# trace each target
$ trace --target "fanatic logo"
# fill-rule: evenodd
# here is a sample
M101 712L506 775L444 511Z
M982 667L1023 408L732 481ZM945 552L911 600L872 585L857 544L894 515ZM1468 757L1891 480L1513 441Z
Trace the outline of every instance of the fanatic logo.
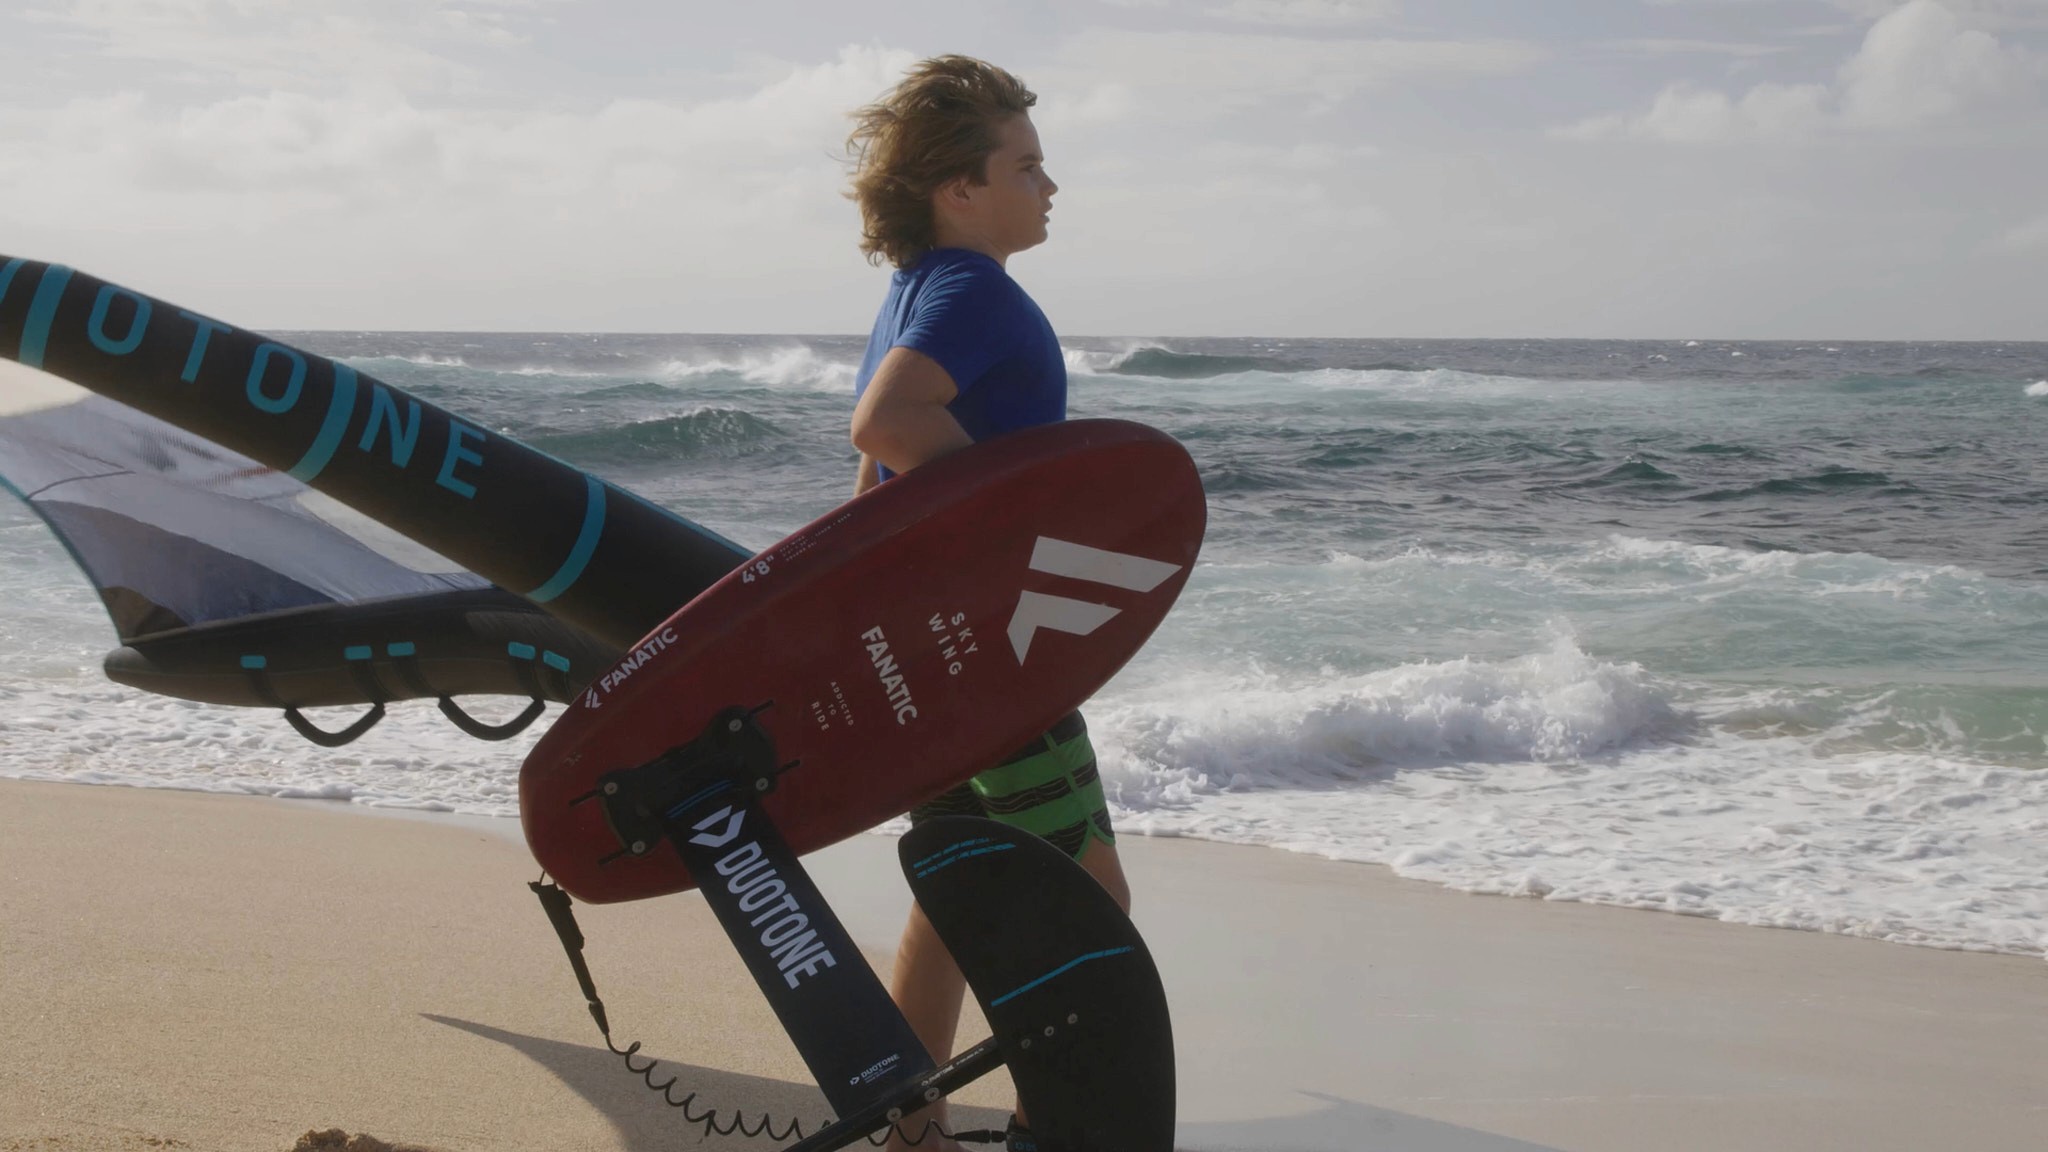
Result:
M1041 536L1037 539L1029 565L1030 570L1142 593L1148 593L1181 570L1181 566ZM1035 633L1042 628L1086 637L1122 611L1108 605L1025 590L1006 630L1018 662L1024 663Z

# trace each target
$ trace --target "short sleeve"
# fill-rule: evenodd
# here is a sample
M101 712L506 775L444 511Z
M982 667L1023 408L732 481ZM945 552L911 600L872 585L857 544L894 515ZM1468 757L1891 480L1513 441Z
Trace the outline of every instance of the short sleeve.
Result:
M1017 342L1015 287L997 266L982 267L978 262L956 265L926 282L913 303L908 318L893 343L927 355L945 369L960 392L965 393L993 367L1013 352Z

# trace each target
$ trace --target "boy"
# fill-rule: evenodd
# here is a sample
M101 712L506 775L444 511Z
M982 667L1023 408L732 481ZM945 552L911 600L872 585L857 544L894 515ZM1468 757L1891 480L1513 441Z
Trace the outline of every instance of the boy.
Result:
M945 56L923 61L880 101L860 110L848 146L855 159L853 191L863 222L862 249L873 263L886 259L896 267L859 372L850 438L861 454L856 492L990 436L1066 418L1066 370L1058 339L1040 309L1006 272L1008 257L1045 241L1055 184L1045 172L1038 138L1028 114L1037 97L1009 72L967 57ZM1129 897L1084 722L1077 712L1028 747L912 814L913 823L947 812L983 815L1032 831L1071 853L1129 911ZM936 1061L951 1057L965 980L920 909L914 905L897 953L890 993ZM925 1134L922 1118L913 1116L891 1133L891 1150ZM1020 1119L1012 1118L1011 1148L1034 1147ZM918 1148L957 1148L933 1132Z

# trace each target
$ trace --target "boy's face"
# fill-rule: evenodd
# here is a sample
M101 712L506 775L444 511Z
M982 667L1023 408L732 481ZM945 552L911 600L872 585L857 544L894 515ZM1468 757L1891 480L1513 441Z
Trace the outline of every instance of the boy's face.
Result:
M1059 188L1045 172L1039 138L1027 115L1018 115L1003 122L997 130L998 148L987 157L985 185L965 181L961 223L1006 256L1035 246L1046 239L1051 199Z

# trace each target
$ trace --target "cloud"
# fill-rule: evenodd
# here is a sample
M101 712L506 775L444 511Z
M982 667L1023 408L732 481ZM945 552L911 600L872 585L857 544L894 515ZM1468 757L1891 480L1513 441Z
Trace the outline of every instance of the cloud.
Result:
M1976 27L2021 28L2036 28L2048 26L2048 0L1944 0L1946 6L1957 15ZM1900 8L1900 0L1827 0L1833 7L1867 19L1878 19L1890 14Z
M908 51L853 45L822 64L786 67L781 78L742 94L697 102L618 98L585 109L489 108L430 101L388 88L328 93L269 90L169 105L134 91L74 99L54 109L0 109L0 216L21 232L103 241L175 235L207 237L261 261L273 238L304 258L356 258L353 249L388 252L459 251L493 265L523 245L567 260L596 247L613 261L673 263L682 253L743 252L746 236L845 227L844 165L832 146L845 137L847 112L890 85L914 59Z
M1915 127L1949 117L1967 105L1987 101L2017 91L2024 82L2024 65L2020 57L1983 31L1965 27L1954 12L1933 0L1914 0L1879 20L1867 35L1859 53L1840 70L1842 120L1850 126L1882 129Z
M1664 88L1646 113L1598 116L1552 130L1554 137L1577 140L1640 139L1685 143L1799 139L1832 130L1883 133L1906 132L1953 120L1963 114L2032 102L2035 75L2023 51L2005 46L1987 32L1967 26L1950 7L1932 0L1912 0L1887 12L1869 28L1858 51L1838 69L1832 83L1760 83L1739 96L1680 82Z
M1208 15L1232 0L1182 0L1164 11L1081 10L1150 31L1051 24L1029 37L932 27L813 0L798 45L787 10L728 6L691 46L672 44L673 7L367 0L28 0L0 16L0 247L71 263L250 326L677 331L864 331L885 276L861 262L841 153L848 112L892 84L918 49L1001 53L1043 96L1037 115L1061 191L1051 243L1012 264L1064 332L1655 335L1678 328L1779 335L2019 335L2036 331L2048 160L2023 145L2042 122L2012 116L2028 85L2021 38L1963 16L1946 42L1909 23L1862 51L1866 23L1816 66L1811 42L1776 57L1709 40L1598 44L1613 28L1552 25L1539 46L1510 39L1525 23L1407 4L1402 28L1253 24ZM1589 91L1606 91L1592 137L1831 140L1746 164L1706 148L1664 151L1656 161L1519 139ZM1962 31L1991 35L2019 87L1971 86L1988 71ZM1718 70L1751 59L1770 69L1738 83Z
M1444 41L1379 38L1294 37L1270 34L1197 31L1140 32L1096 27L1069 38L1057 47L1050 65L1034 68L1033 75L1048 74L1060 90L1087 93L1109 86L1135 95L1125 111L1135 114L1182 111L1204 118L1220 108L1240 109L1271 101L1305 98L1331 102L1397 83L1434 83L1478 75L1498 75L1525 69L1545 56L1539 47L1506 40Z
M1945 6L1974 26L1989 28L2048 28L2048 0L1944 0ZM1865 20L1877 20L1899 9L1904 0L1820 0L1829 7ZM1785 0L1645 0L1653 7L1760 6L1764 5L1783 6Z
M2008 230L2001 239L2003 247L2023 251L2048 250L2048 212Z
M1824 85L1793 85L1759 84L1737 100L1719 91L1678 84L1667 88L1657 96L1648 112L1635 116L1613 115L1586 120L1551 132L1558 138L1573 140L1640 138L1679 143L1716 143L1738 138L1793 139L1805 136L1826 122L1828 93Z
M1655 58L1679 55L1717 55L1748 59L1783 54L1789 50L1785 45L1672 38L1639 38L1635 39L1615 39L1592 42L1592 47L1623 55Z
M1251 168L1300 173L1328 173L1358 162L1374 160L1381 156L1381 150L1371 145L1342 145L1325 142L1300 143L1291 145L1271 145L1216 141L1202 145L1195 154L1201 166L1221 168Z
M1219 334L1303 321L1275 321L1292 306L1279 302L1287 283L1349 281L1369 264L1362 253L1386 242L1392 221L1370 179L1380 159L1373 149L1212 143L1150 162L1094 161L1076 167L1053 217L1057 247L1040 272L1034 256L1026 266L1034 284L1044 284L1075 332L1184 331L1195 311L1221 313ZM1121 313L1121 319L1104 323L1107 312ZM1342 307L1319 298L1317 308Z
M100 60L121 62L131 84L138 65L155 68L157 77L192 85L222 84L299 90L367 83L393 84L413 90L462 90L479 83L480 70L459 58L466 53L491 54L526 42L539 11L539 4L485 0L175 0L64 0L52 6L27 9L19 19L78 41Z
M1363 24L1384 19L1399 13L1398 0L1232 0L1228 4L1206 8L1205 14L1212 17L1242 23L1302 27L1334 27Z

